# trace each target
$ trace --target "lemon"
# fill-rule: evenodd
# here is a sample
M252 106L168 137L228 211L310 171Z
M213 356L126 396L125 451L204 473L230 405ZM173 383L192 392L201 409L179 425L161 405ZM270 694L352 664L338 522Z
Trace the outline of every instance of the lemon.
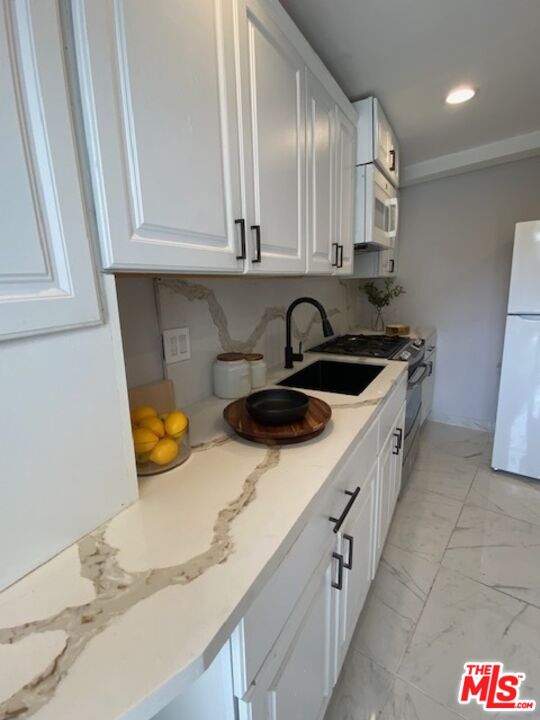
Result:
M171 412L165 420L165 429L167 434L173 438L178 439L183 435L188 425L188 419L183 412L176 410Z
M169 463L175 459L178 453L178 445L176 441L169 437L160 439L150 453L150 460L159 465L164 465Z
M149 406L139 406L132 411L131 416L132 421L137 425L143 418L148 417L157 416L157 413L153 407Z
M155 446L158 443L159 439L153 432L145 428L137 428L133 430L133 438L136 455L141 455L150 452Z
M159 438L163 438L165 435L165 430L163 422L157 417L153 416L147 416L142 419L139 423L139 428L145 428L149 430L155 434Z
M160 413L159 415L159 419L164 422L170 414L169 412L164 412L166 413Z

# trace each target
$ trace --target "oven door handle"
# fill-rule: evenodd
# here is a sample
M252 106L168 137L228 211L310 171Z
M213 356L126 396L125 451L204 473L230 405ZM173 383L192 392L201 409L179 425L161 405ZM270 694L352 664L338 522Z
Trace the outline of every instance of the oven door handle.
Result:
M408 384L408 388L412 388L416 386L422 382L428 374L430 369L428 363L422 362L417 365L411 377L414 377L415 372L420 368L423 370L419 377L413 380L409 380Z

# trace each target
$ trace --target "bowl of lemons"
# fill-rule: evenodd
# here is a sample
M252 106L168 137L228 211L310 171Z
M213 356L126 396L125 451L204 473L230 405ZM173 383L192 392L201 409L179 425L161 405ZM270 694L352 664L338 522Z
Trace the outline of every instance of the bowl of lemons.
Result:
M151 405L141 405L131 410L132 432L138 475L142 476L160 473L175 467L186 461L190 454L189 431L189 421L187 417L182 411L175 409L168 412L158 413Z

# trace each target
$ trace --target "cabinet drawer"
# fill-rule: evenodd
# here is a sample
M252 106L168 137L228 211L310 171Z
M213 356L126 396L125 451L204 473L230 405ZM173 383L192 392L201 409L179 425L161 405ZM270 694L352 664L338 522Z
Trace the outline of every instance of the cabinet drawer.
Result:
M397 417L401 407L406 399L406 391L407 375L405 374L398 382L398 386L388 399L384 405L381 412L379 422L379 447L382 448L389 434L394 428Z
M329 518L338 504L336 487L332 486L318 506L315 515L304 529L278 568L250 607L233 633L232 642L235 694L239 697L243 697L275 642L314 572L326 554L330 555L335 538Z

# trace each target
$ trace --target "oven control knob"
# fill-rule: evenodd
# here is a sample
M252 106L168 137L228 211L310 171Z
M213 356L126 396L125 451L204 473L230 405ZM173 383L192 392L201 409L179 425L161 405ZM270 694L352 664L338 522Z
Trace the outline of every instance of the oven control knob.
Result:
M404 351L399 355L399 359L404 361L408 361L411 357L411 353L408 351Z
M422 347L424 341L421 339L417 339L413 341L413 345L416 347Z

